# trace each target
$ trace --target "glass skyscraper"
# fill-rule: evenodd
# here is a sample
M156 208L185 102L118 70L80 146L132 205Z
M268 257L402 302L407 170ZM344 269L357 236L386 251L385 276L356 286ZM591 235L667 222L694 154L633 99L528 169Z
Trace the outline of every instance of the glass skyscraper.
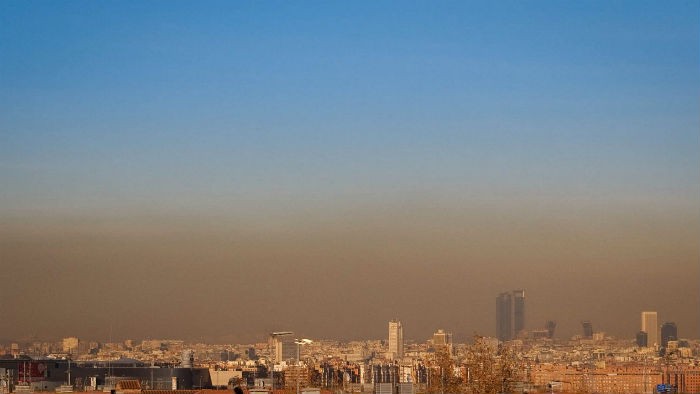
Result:
M496 300L496 326L497 336L499 340L504 341L511 340L517 337L525 328L525 294L524 290L516 290L512 292L507 292L499 294Z

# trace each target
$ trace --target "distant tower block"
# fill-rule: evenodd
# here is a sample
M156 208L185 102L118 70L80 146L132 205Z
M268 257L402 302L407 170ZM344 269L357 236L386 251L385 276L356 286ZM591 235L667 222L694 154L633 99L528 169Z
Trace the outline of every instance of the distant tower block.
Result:
M513 306L512 295L509 293L500 293L496 300L496 324L497 338L501 341L507 341L513 339L512 332L512 304Z
M677 325L673 322L667 322L662 325L661 330L661 343L664 348L668 346L668 342L678 340Z
M545 325L545 329L547 330L547 335L549 339L553 339L555 331L556 325L556 323L557 322L549 320L551 321L547 321Z
M297 355L296 353L297 349L294 339L293 332L289 331L281 331L279 332L274 332L270 334L270 340L271 340L274 353L275 362L279 362L295 360Z
M451 356L453 352L453 346L452 333L447 333L442 329L438 329L438 331L433 334L433 345L436 350L442 349L447 351Z
M657 312L653 311L645 311L641 313L641 331L647 332L647 347L654 347L660 344L658 332Z
M582 324L583 334L583 338L588 339L592 339L593 337L593 327L591 322L589 321L584 321L580 324Z
M496 324L497 338L502 341L506 341L511 340L519 336L524 332L525 326L525 290L515 290L511 292L505 292L498 295L496 301Z
M403 357L404 348L403 345L403 332L401 322L397 320L393 320L389 322L389 345L388 354L389 358L394 359L399 359Z
M513 293L513 338L518 337L524 331L525 327L525 290L514 290Z
M647 333L643 331L639 331L636 335L636 343L638 347L647 347L648 340L647 335Z

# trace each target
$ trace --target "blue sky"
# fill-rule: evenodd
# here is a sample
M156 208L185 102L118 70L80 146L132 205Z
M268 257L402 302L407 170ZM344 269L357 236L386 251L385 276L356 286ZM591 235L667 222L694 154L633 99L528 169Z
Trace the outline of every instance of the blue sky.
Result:
M500 1L496 2L374 1L2 1L0 7L0 258L44 291L66 282L76 304L71 321L83 321L80 311L101 306L82 296L83 291L106 293L101 303L147 317L153 313L136 292L125 292L119 275L129 271L133 288L148 288L152 299L177 299L185 286L198 306L229 295L211 284L226 277L237 284L239 301L288 320L280 326L260 315L241 336L293 328L319 336L327 335L324 316L296 316L288 310L305 310L298 285L341 296L348 310L336 335L383 337L387 318L401 317L415 339L433 332L436 324L464 335L492 330L493 296L508 289L527 288L531 327L555 317L564 333L577 332L582 319L622 336L636 333L640 310L659 310L660 319L674 319L685 332L698 333L698 287L700 219L700 4L696 1ZM55 335L89 335L89 327L70 326L39 300L14 300L6 313L17 319L2 329L10 335L31 329ZM194 318L184 322L176 312L162 311L164 336L215 335ZM469 314L445 314L431 306L455 296L468 301ZM387 297L385 278L401 273L400 299ZM300 265L334 278L330 285L305 275L293 278ZM275 285L251 280L279 270L287 275ZM190 268L206 265L205 281L191 281ZM123 335L157 335L135 325L123 328ZM7 292L25 292L24 280L10 283ZM673 285L649 293L660 277ZM32 317L31 310L48 317L43 328ZM91 323L96 331L110 323L98 319ZM282 298L293 308L274 309Z
M211 194L236 196L240 185L254 197L274 191L277 183L300 198L323 189L336 196L359 188L438 189L471 183L488 193L493 184L526 192L528 183L546 182L537 190L576 188L576 184L624 193L679 193L697 202L698 186L698 10L697 2L441 2L210 2L204 5L187 2L4 2L0 11L0 60L1 176L6 188L3 208L76 207L89 195L120 196L114 205L137 199L156 200L173 193L194 193L189 205Z

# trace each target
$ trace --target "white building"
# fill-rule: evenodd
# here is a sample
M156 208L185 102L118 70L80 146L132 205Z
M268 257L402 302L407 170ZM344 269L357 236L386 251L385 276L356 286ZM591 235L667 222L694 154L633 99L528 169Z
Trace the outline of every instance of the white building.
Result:
M654 347L660 344L658 329L657 312L653 311L645 311L641 313L641 331L647 332L647 347Z
M404 353L403 334L402 326L400 321L396 320L389 321L389 341L388 358L393 359L398 359L402 358Z

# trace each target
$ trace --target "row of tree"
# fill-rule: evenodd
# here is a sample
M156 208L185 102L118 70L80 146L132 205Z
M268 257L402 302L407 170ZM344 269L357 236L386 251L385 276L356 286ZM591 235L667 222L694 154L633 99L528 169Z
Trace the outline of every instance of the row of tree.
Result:
M475 336L473 344L469 346L465 356L459 359L453 358L446 348L438 348L430 370L428 393L433 394L443 393L448 394L485 394L508 393L512 392L517 381L521 381L525 378L522 374L523 370L514 350L506 344L501 344L496 347L482 337Z

